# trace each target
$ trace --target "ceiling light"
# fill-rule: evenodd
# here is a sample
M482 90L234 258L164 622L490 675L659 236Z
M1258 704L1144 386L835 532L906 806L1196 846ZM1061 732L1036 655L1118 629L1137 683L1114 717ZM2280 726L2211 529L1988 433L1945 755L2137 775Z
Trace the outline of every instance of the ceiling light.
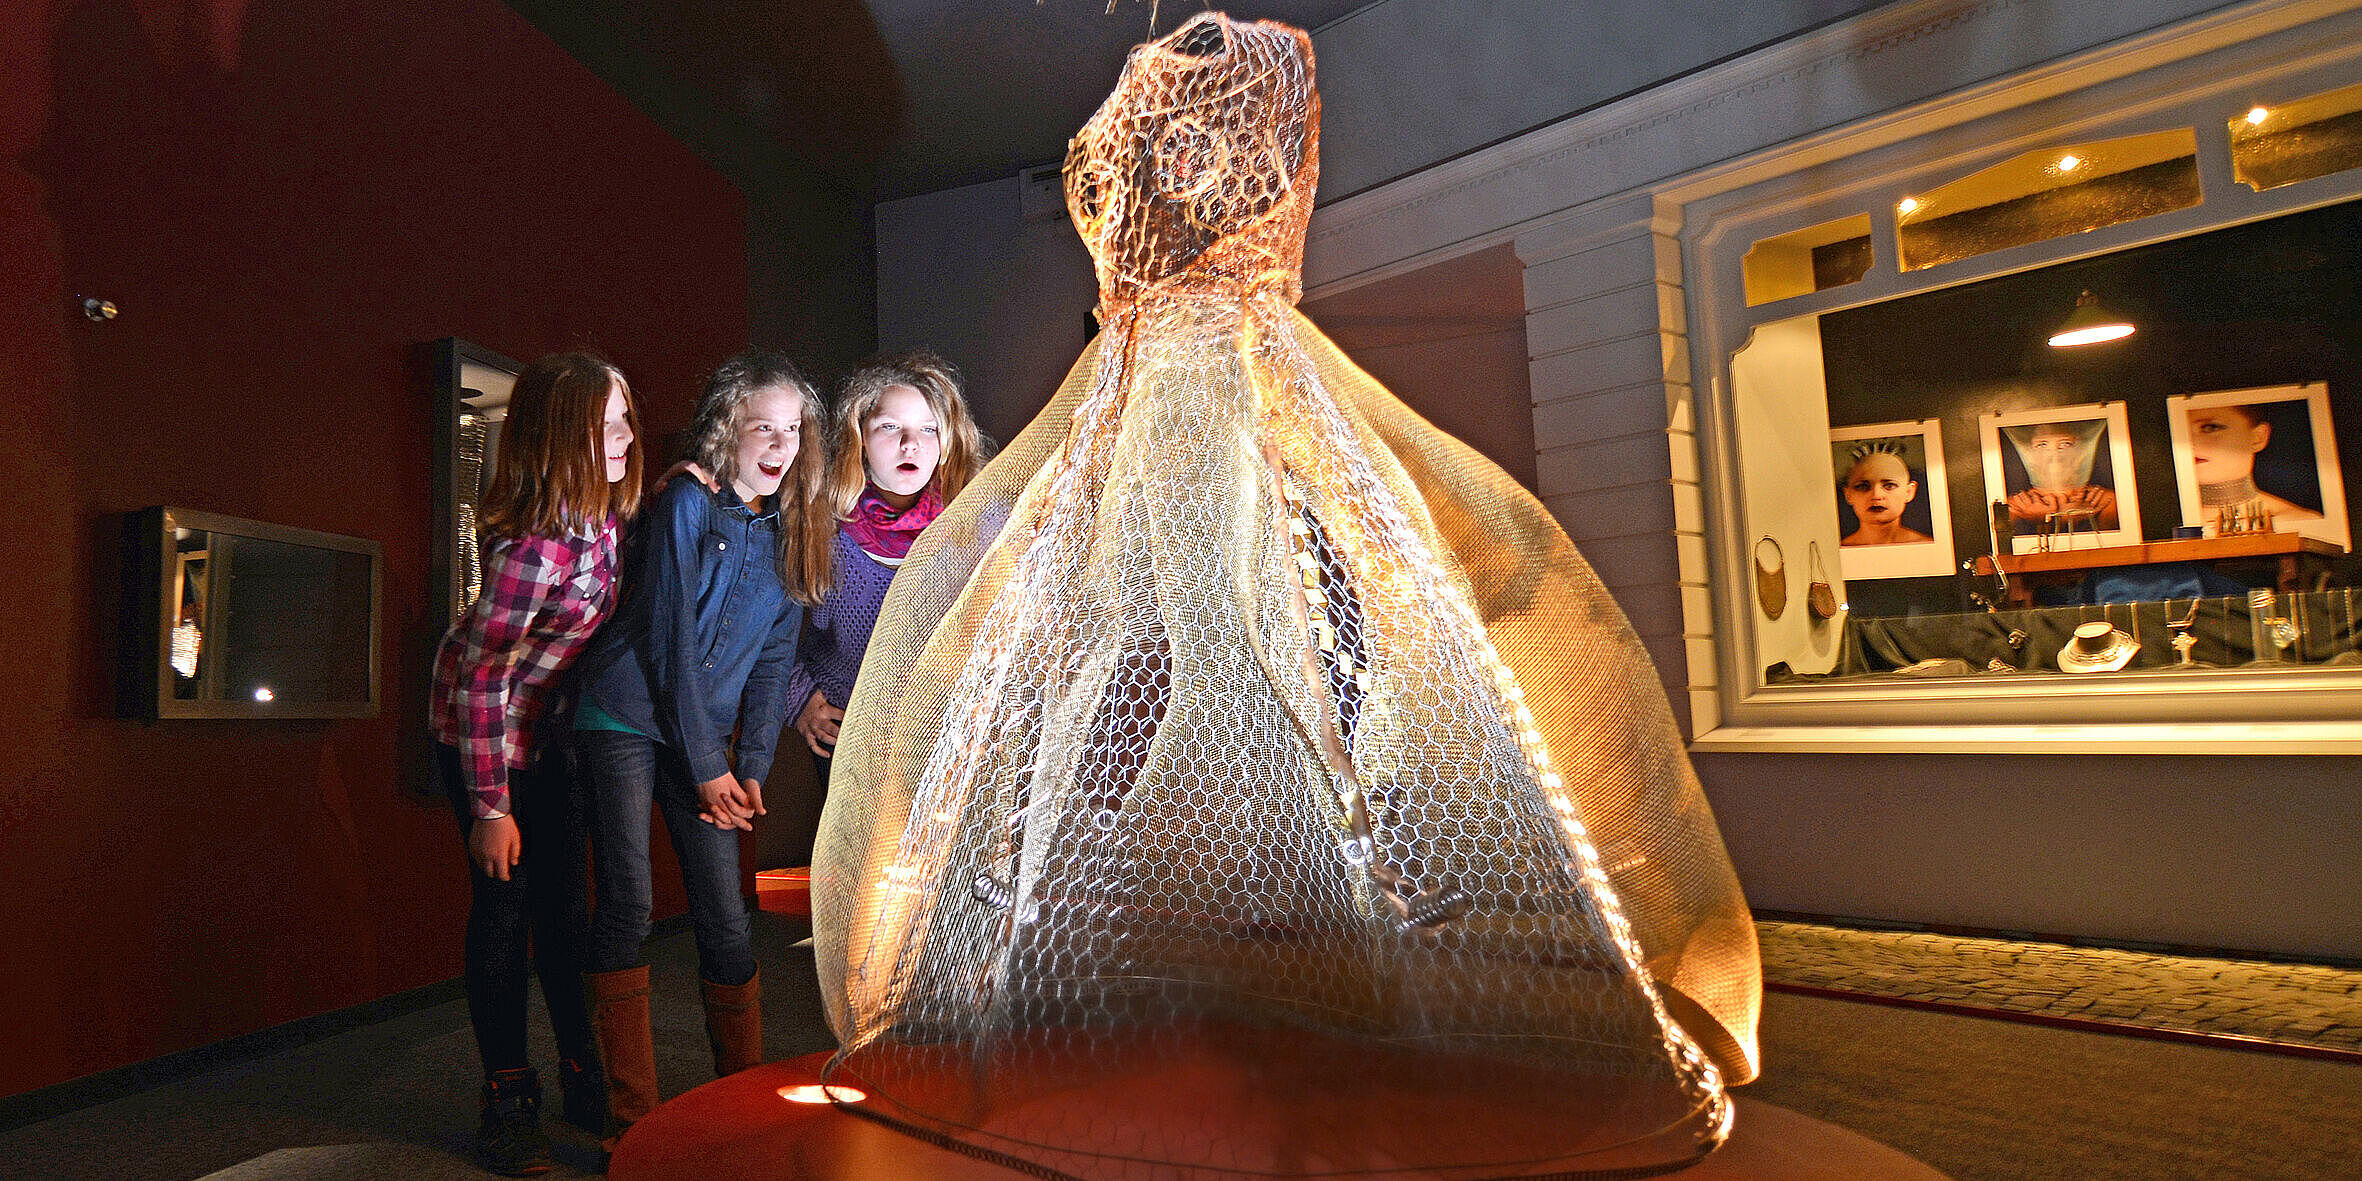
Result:
M1899 214L1908 215L1917 211L1920 205L1916 198L1906 197L1896 206Z
M2116 340L2133 334L2136 328L2131 322L2102 308L2091 291L2085 289L2078 298L2075 308L2049 339L2050 346L2064 348Z
M2081 158L2070 154L2060 158L2056 166L2057 170L2061 172L2073 171L2082 164Z
M2246 121L2251 125L2260 125L2269 119L2270 113L2267 108L2259 106L2250 109L2246 115Z

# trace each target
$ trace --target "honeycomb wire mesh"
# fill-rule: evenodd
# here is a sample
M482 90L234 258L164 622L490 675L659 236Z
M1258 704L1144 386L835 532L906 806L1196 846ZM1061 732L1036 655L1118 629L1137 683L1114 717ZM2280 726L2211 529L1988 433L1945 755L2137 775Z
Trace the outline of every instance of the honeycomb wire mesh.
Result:
M860 1109L962 1149L1049 1176L1522 1176L1679 1167L1728 1135L1726 1083L1752 1077L1759 982L1752 924L1647 656L1616 605L1543 508L1496 467L1415 416L1293 309L1317 163L1318 104L1302 32L1206 15L1133 54L1115 92L1076 138L1067 166L1070 208L1099 269L1104 327L1046 409L924 533L888 594L845 724L813 868L817 960L839 1051L830 1072L873 1095Z

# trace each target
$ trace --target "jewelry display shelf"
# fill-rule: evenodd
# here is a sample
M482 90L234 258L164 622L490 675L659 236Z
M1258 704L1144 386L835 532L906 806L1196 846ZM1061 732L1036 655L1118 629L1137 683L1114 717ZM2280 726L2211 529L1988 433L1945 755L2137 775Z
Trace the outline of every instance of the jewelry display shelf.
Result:
M2329 575L2328 563L2347 552L2334 544L2296 533L2276 532L2240 534L2222 537L2151 541L2131 545L2042 551L1999 556L2000 572L2026 578L2009 586L2008 601L2015 606L2031 602L2031 581L2055 585L2100 569L2173 563L2201 563L2218 566L2228 563L2275 563L2275 587L2282 592L2325 589ZM1993 555L1978 555L1975 564L1976 574L1990 576L1995 573Z

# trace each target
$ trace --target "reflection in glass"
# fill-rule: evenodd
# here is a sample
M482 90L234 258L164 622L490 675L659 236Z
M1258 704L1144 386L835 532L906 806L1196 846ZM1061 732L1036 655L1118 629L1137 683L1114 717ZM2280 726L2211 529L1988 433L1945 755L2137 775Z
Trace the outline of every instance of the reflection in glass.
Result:
M493 474L508 404L520 364L500 354L456 338L444 338L425 346L434 378L431 395L436 419L434 474L434 548L430 556L430 584L434 610L444 621L455 620L477 597L482 581L484 556L478 532L481 520L481 497Z
M455 614L463 613L481 591L482 559L479 531L479 508L482 492L488 482L499 422L486 414L464 412L459 417L454 478L457 491L454 566L460 584Z
M1760 240L1746 254L1742 266L1748 306L1755 306L1776 300L1858 282L1867 272L1873 260L1868 214L1860 214Z
M181 554L201 553L194 576L182 579L191 597L174 632L175 696L183 700L250 700L288 705L368 699L369 693L369 624L371 560L369 555L200 530L181 529ZM190 669L183 674L178 657L184 628L198 633Z
M2105 227L2199 204L2201 197L2194 129L2179 129L2026 153L1898 203L1898 240L1902 270L1909 271L2011 247Z
M481 591L484 564L479 533L481 500L492 479L514 377L487 364L469 362L463 370L463 378L475 383L460 389L453 469L454 553L453 619L466 611Z
M2356 85L2273 107L2257 106L2228 124L2234 176L2258 192L2362 166L2362 85Z

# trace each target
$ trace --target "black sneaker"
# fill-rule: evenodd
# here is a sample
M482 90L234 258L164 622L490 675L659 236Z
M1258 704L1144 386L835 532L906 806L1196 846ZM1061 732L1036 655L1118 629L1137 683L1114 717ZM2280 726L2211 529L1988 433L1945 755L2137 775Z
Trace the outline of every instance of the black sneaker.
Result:
M603 1134L606 1117L606 1089L603 1073L597 1063L565 1058L559 1062L563 1117L568 1123L593 1134Z
M506 1176L531 1176L549 1172L554 1166L549 1140L539 1125L540 1085L532 1068L495 1071L484 1083L477 1149L479 1160L490 1171Z

